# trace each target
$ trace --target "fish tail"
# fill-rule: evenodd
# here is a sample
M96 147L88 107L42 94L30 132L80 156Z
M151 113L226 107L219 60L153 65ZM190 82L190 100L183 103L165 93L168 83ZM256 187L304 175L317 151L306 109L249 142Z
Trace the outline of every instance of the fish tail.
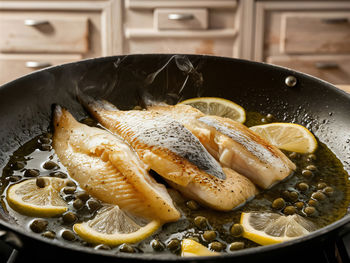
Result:
M77 96L78 100L86 110L92 113L95 111L105 110L110 111L119 111L119 110L116 106L109 102L105 100L100 99L96 99L92 97L82 93L79 93Z

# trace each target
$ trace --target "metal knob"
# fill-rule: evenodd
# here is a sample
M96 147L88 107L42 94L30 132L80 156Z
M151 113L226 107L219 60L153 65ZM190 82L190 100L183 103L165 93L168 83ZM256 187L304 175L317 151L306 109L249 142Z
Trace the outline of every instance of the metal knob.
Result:
M171 20L190 20L194 19L194 15L192 14L188 14L182 13L184 14L176 13L172 13L168 15L168 19Z
M31 61L27 61L25 64L26 67L29 68L37 69L41 68L45 68L51 66L52 66L52 64L48 62L43 62Z
M50 22L46 20L27 19L24 20L24 25L29 26L37 26L45 24L47 24Z

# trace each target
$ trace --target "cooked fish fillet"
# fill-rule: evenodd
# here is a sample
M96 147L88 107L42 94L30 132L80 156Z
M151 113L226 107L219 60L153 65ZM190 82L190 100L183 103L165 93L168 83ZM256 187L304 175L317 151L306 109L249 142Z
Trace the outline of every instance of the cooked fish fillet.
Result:
M86 190L89 194L104 202L117 205L122 209L138 216L150 219L158 219L164 222L175 221L179 219L180 214L174 206L172 201L166 189L163 185L159 184L148 174L146 165L140 160L135 152L125 143L114 135L105 130L85 125L77 122L69 112L56 106L54 117L54 125L55 131L53 137L53 147L61 162L68 170L70 176L78 182L82 188Z
M256 189L253 183L244 177L228 169L223 170L219 164L208 152L194 135L181 124L168 116L150 111L120 111L114 106L107 102L89 100L85 105L92 115L103 125L109 130L118 134L126 140L135 150L139 155L141 160L165 179L175 188L196 200L218 210L229 210L241 204L256 194Z
M268 188L290 175L296 167L278 148L272 145L242 124L227 118L205 115L198 110L188 105L183 105L179 104L174 106L155 106L149 107L148 111L160 113L166 116L172 117L180 122L196 136L210 153L224 166L229 167L247 177L254 183L263 188Z

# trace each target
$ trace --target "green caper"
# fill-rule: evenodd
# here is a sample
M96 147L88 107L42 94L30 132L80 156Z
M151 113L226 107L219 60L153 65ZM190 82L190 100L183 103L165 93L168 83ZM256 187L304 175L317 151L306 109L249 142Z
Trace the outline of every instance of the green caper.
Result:
M43 164L43 168L47 170L51 170L59 168L59 165L58 167L57 163L54 162L50 160L48 161L47 161Z
M9 181L12 182L16 182L22 179L22 177L17 175L12 175L11 177L10 175Z
M207 228L208 226L208 222L206 218L202 216L197 216L196 218L195 216L194 223L198 228L203 230Z
M289 154L289 158L294 159L298 157L299 156L298 153L294 152L293 152Z
M318 201L317 200L313 200L311 198L308 202L308 205L311 206L316 207L318 205Z
M265 118L262 118L261 121L263 123L267 123L269 121Z
M27 177L36 177L40 175L40 174L39 170L35 169L26 169L25 173L24 171L24 176Z
M68 180L66 184L66 186L73 187L77 187L76 183L72 180Z
M64 179L68 177L67 174L60 171L56 171L49 174L51 175L49 176L61 178Z
M36 185L40 188L44 188L46 184L45 179L43 177L40 177L36 178Z
M318 168L314 165L309 165L305 167L307 168L305 169L312 171L318 170L316 169Z
M20 170L24 168L26 164L24 161L17 161L13 164L12 168L15 170Z
M119 250L120 252L129 253L134 253L135 251L135 249L131 246L129 244L123 243L124 244L120 245Z
M329 196L333 195L334 191L335 190L331 187L328 186L324 188L323 191L327 196Z
M51 139L46 137L40 137L39 139L39 143L44 144L50 144L51 143Z
M76 187L69 186L65 186L67 187L64 187L62 191L66 194L72 194L76 191Z
M305 208L304 211L308 216L313 215L316 211L315 207L311 206L309 206Z
M307 157L307 161L312 162L310 161L315 161L317 158L315 154L309 154Z
M73 206L74 208L78 210L79 209L83 207L84 206L84 202L80 199L76 199L75 201L74 199Z
M302 175L307 178L311 177L313 174L313 172L309 170L306 169L302 171Z
M323 182L321 182L317 184L317 189L319 189L320 190L325 188L326 186L327 188L327 184Z
M62 218L64 222L69 224L74 223L77 219L77 217L75 213L69 211L69 212L64 213L62 216Z
M319 191L316 192L311 195L312 198L318 201L322 201L326 199L326 198L325 194Z
M168 241L167 247L170 251L174 252L179 250L180 248L181 242L177 239L172 239L169 243Z
M204 232L202 236L205 241L209 242L213 241L216 237L217 236L215 231L211 230L208 230L204 231Z
M46 230L46 228L48 225L48 221L43 219L35 219L35 221L34 219L30 225L30 228L33 232L38 233L40 233Z
M282 193L282 197L285 199L289 199L289 193L291 193L287 190L284 190Z
M242 225L240 224L233 224L230 230L230 233L235 237L240 237L243 233L244 230Z
M304 192L308 190L309 189L309 185L306 183L302 182L298 184L297 187L300 191Z
M63 230L61 234L62 238L68 241L74 241L76 238L74 234L71 230Z
M52 147L51 146L50 144L41 144L39 147L40 150L43 151L50 151Z
M269 122L273 121L274 117L272 114L268 114L267 113L266 118Z
M107 245L103 244L100 244L94 247L96 250L109 250L112 248Z
M42 235L42 236L50 239L54 239L56 236L55 232L51 231L45 231Z
M90 199L87 201L87 205L90 211L90 212L94 212L95 211L101 207L102 207L102 206L99 201L98 201L94 199Z
M150 244L151 244L152 248L156 251L163 251L165 247L163 243L157 239L153 239L155 240L152 240Z
M230 251L240 250L244 248L245 246L244 242L235 242L231 243L229 247Z
M85 193L87 192L82 191L80 192L78 192L75 194L76 198L80 199L84 202L85 202L90 198L89 194Z
M300 210L304 207L304 203L300 201L298 202L297 202L294 204L296 208Z
M285 200L282 198L279 198L275 199L272 203L272 208L277 209L282 209L285 205Z
M299 196L298 192L294 191L291 191L289 195L289 200L293 202L297 201L299 197Z
M283 211L284 214L287 215L291 215L296 213L296 210L294 206L286 206L284 210Z
M209 247L210 249L215 251L218 252L222 251L224 248L224 244L220 242L216 241L212 242L209 245Z
M187 201L186 204L187 207L192 210L198 210L199 208L199 206L197 202L193 200L189 200L191 201Z

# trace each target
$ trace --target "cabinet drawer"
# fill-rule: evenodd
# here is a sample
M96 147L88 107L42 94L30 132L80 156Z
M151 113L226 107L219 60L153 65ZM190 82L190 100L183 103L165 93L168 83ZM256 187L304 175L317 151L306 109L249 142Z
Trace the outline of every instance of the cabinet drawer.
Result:
M0 18L0 52L31 52L46 53L50 52L55 53L84 53L88 51L89 34L88 27L88 17L84 16L70 16L69 14L43 15L36 13L32 13L28 12L28 13L18 15L14 14L10 15L2 15Z
M298 54L337 54L350 53L350 12L322 12L318 13L310 12L306 13L286 13L282 16L281 27L281 53Z
M57 55L47 54L43 55L21 54L0 54L0 85L26 74L30 73L36 70L46 67L66 63L76 61L82 59L82 55Z
M350 83L350 55L337 55L329 56L326 55L322 56L272 56L267 58L267 62L294 69L317 77L325 80L332 83L337 84L346 84Z
M208 10L204 8L191 9L187 8L177 9L167 9L157 8L154 12L154 24L156 29L208 29Z

